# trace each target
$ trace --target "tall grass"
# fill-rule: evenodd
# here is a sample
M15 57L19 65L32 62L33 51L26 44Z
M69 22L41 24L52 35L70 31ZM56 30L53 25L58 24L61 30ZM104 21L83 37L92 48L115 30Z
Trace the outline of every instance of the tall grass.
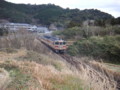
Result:
M0 90L4 90L7 86L10 81L10 77L9 74L5 69L1 68L0 69Z
M6 36L0 37L0 49L5 49L9 51L10 50L15 49L26 48L28 50L36 51L40 53L48 53L51 51L46 47L37 39L38 35L34 33L27 32L26 30L19 30L21 31L16 31L18 32L11 33Z
M116 73L112 71L107 69L106 67L101 64L95 61L91 61L91 62L86 61L86 58L81 58L80 61L81 59L80 64L80 69L81 69L79 73L81 78L86 81L85 83L94 90L116 90L118 85L116 84L120 84L115 78L115 77L119 77L119 78L116 79L120 80L120 78L120 74L116 75L114 74Z

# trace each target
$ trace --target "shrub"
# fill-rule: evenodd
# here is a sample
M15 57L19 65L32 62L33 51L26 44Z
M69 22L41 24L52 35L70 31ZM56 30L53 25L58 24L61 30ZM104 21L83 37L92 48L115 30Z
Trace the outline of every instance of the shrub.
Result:
M0 36L2 36L8 34L8 30L4 28L0 28Z
M5 61L4 63L0 63L0 68L4 68L9 74L11 80L9 84L7 86L5 90L28 90L30 85L34 85L33 86L37 84L37 82L34 77L31 77L33 76L29 74L24 71L25 70L20 69L20 67L18 65L14 64L12 60L11 61L7 60L9 61Z
M65 38L66 39L75 39L88 38L92 36L101 36L112 35L110 36L119 35L120 33L120 27L118 26L111 26L103 27L93 26L89 26L87 27L74 27L66 29L62 31L58 31L54 32L54 35L59 35Z
M120 36L106 36L104 37L90 37L89 39L85 39L80 41L78 41L75 43L73 44L75 45L70 46L68 50L68 53L72 55L78 55L91 56L95 58L100 58L107 59L111 61L113 61L120 62L120 55L119 57L120 51Z

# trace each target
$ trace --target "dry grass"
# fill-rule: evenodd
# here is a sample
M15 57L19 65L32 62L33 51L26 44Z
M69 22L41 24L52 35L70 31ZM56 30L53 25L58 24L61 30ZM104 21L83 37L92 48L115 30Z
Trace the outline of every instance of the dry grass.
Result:
M23 74L30 75L34 78L35 82L31 83L32 86L30 86L29 85L28 90L37 90L45 89L48 90L58 90L59 87L61 89L59 90L64 90L64 88L69 88L69 90L73 90L73 88L80 88L80 90L95 90L99 88L99 90L116 90L117 84L117 82L115 81L119 80L119 74L107 69L101 64L97 62L93 61L89 62L83 60L87 60L87 58L81 58L82 60L79 65L81 70L79 72L77 69L67 67L70 66L66 63L57 59L54 59L48 56L46 56L43 54L39 54L33 51L28 51L24 49L20 49L22 50L18 50L17 53L13 53L11 54L3 52L1 52L1 56L6 54L8 56L3 58L5 59L3 60L1 60L2 65L11 66L17 67ZM37 82L37 88L35 85L34 87L34 83ZM9 56L9 60L7 59ZM78 84L75 83L77 82ZM86 86L87 88L84 87ZM84 86L81 86L82 85Z
M82 70L78 71L78 70L74 68L70 68L70 66L66 63L61 60L52 58L43 54L39 54L36 52L32 51L28 51L25 49L20 49L22 50L17 50L17 53L12 53L0 52L0 59L1 59L0 63L0 67L7 69L10 69L10 71L8 70L9 73L12 70L15 73L19 73L15 71L18 70L16 71L20 71L20 77L17 78L19 78L23 79L20 81L21 82L25 83L26 86L27 84L27 90L75 90L98 90L116 90L117 84L116 80L120 80L119 77L120 75L110 70L108 70L103 66L104 65L94 61L89 62L83 60L87 60L87 58L83 58L79 59L83 61L80 61L80 69ZM14 84L19 87L15 87L12 83L10 87L5 90L15 90L19 88L21 90L22 90L26 87L22 84L19 85L17 82L15 83ZM31 78L33 79L28 80L27 81L28 77L25 76L33 77ZM20 88L21 85L23 85L23 87ZM21 78L25 78L26 79L24 79ZM5 55L7 56L4 56ZM13 80L14 82L14 79ZM18 79L17 80L19 81Z
M58 70L62 70L60 69L65 68L65 64L59 60L55 58L55 54L53 59L51 56L52 55L47 55L47 56L44 54L40 54L36 52L32 51L26 51L26 55L25 53L24 56L21 56L15 59L25 61L25 60L28 61L33 61L43 65L49 65L53 66ZM58 57L57 55L56 57Z
M117 87L119 87L118 82L120 82L120 74L116 72L106 69L107 68L103 66L103 64L93 61L85 61L90 59L83 57L85 58L76 59L81 63L79 64L80 70L80 71L74 67L70 65L57 55L52 52L36 39L35 35L29 34L25 32L22 32L22 34L17 34L21 36L18 36L15 34L6 37L0 38L0 68L4 68L0 73L5 71L6 70L9 72L6 72L6 76L10 76L12 80L11 82L6 89L7 90L56 90L116 90ZM2 84L1 83L1 87L7 84L4 81L4 85ZM4 78L3 81L5 80Z
M86 61L86 58L81 58L80 61L81 59L80 64L81 62L80 67L81 71L80 72L80 77L87 82L85 83L89 85L88 86L92 87L93 90L115 90L120 86L117 84L120 84L120 82L118 82L120 79L120 74L110 70L105 67L104 64L94 61ZM81 60L82 59L84 60Z
M17 53L11 53L13 54L2 52L1 51L0 55L2 58L2 60L0 62L0 67L4 68L9 72L12 79L11 83L10 83L6 89L7 90L17 90L17 89L21 90L25 89L30 90L64 90L65 89L69 90L73 90L73 88L77 88L81 90L83 90L84 85L82 84L82 80L77 76L67 67L63 61L58 61L44 55L39 55L39 56L43 61L38 62L40 63L36 63L36 61L32 60L33 61L29 60L31 58L26 58L26 60L20 60L19 58L19 61L14 59L21 57L25 57L26 54L27 56L27 51L23 49L19 50L18 49ZM37 53L33 52L31 53L37 55L35 54ZM33 54L33 59L35 59L34 55ZM26 86L23 85L27 85L27 89ZM6 57L3 56L6 55ZM30 76L31 78L31 79L29 78ZM57 69L56 67L57 65ZM28 80L29 79L31 80Z
M9 82L10 80L9 74L5 69L1 68L0 69L0 90L4 90Z
M37 38L38 37L37 34L33 34L25 31L23 30L24 31L19 31L8 35L8 36L1 37L0 40L0 51L3 50L7 52L11 52L9 53L13 52L11 50L19 49L22 48L26 48L24 49L35 51L41 53L47 54L52 53L51 50L50 50L40 42Z
M111 71L112 70L116 72L120 72L120 65L117 65L108 63L104 63L104 67L105 65L107 69L108 67Z

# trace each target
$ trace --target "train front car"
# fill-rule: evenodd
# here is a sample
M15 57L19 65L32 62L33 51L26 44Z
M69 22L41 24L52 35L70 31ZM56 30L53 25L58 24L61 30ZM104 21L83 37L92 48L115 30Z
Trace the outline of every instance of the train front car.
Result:
M67 42L59 38L51 36L45 36L40 40L52 49L57 53L62 53L66 52L67 47L66 43Z
M59 53L63 53L66 52L67 46L66 47L66 42L63 40L58 39L60 40L55 40L54 42L54 46L55 52Z

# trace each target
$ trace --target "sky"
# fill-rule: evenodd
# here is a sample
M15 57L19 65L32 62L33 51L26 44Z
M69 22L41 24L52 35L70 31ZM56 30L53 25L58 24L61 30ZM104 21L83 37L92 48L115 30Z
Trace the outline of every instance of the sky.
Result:
M5 0L13 3L15 3L20 4L18 3L31 4L37 4L35 5L43 4L47 4L49 3L61 6L61 7L66 8L74 9L77 8L81 10L86 9L96 9L100 10L104 12L106 12L114 16L115 17L120 17L120 0Z

